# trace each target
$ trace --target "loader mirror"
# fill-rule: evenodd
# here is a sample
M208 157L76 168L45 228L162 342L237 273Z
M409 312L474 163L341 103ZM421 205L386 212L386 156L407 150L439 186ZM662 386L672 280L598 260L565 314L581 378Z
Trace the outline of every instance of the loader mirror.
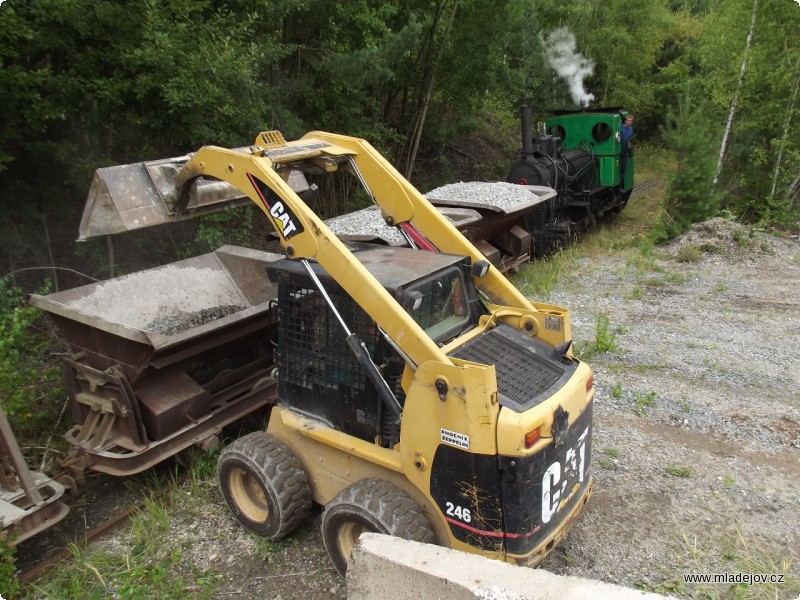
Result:
M403 301L403 305L407 312L411 313L419 309L422 303L424 297L422 293L416 290L411 290L404 293Z
M489 261L483 260L477 260L471 267L471 273L472 277L480 278L486 275L489 269L490 265Z

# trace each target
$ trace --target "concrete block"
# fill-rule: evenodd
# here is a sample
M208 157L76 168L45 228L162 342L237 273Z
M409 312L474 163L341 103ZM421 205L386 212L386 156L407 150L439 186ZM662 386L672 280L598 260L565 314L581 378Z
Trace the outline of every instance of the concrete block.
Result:
M469 600L475 598L483 600L651 600L666 598L660 595L642 592L607 583L568 576L560 576L543 570L517 566L473 554L373 533L366 533L361 535L352 555L347 575L348 600L372 600L376 598L391 598L395 600L417 600L421 598L443 600Z

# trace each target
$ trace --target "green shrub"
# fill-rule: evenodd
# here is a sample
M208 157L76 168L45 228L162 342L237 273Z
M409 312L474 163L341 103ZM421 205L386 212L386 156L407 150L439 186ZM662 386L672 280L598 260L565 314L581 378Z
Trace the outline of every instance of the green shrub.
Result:
M662 130L665 141L670 149L674 152L678 162L677 168L668 178L666 197L666 216L664 224L667 235L673 237L687 230L694 223L704 221L716 214L719 208L719 201L713 190L713 184L715 169L715 148L712 142L713 138L706 129L706 117L701 103L697 103L690 95L688 89L686 95L678 101L678 106L668 110L666 123Z
M41 327L45 322L39 309L28 305L25 295L13 286L9 278L2 278L0 282L0 404L8 417L18 441L41 450L45 439L53 430L63 403L64 393L59 361L53 350L52 340ZM46 288L39 293L48 293Z
M5 532L0 532L0 589L4 598L15 598L20 590L20 585L19 580L15 577L16 567L16 550L8 543Z
M678 262L693 263L700 261L703 257L703 251L699 246L690 244L682 247L676 255L676 259Z

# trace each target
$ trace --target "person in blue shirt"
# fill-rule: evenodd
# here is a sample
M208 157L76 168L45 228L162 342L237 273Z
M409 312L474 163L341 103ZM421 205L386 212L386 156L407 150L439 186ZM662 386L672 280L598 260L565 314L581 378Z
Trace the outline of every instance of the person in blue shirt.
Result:
M629 114L626 118L621 128L620 140L621 144L620 159L620 185L624 187L624 179L626 171L628 159L628 156L632 156L632 150L631 139L633 135L633 116Z

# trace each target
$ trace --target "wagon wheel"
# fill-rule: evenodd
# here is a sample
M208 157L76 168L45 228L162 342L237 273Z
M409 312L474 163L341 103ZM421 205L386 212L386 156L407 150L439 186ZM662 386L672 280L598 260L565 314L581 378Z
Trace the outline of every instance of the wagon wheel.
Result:
M179 451L179 452L175 454L175 459L178 464L179 465L186 470L191 470L197 461L199 452L197 448L193 445Z
M327 505L322 517L322 535L324 544L329 555L340 574L345 575L353 548L360 535L365 532L376 532L427 543L435 543L435 536L427 519L415 502L405 493L386 481L375 479L367 479L358 482L342 491Z
M244 527L257 534L272 540L277 540L296 530L311 511L311 492L307 477L299 461L284 444L266 432L255 432L240 438L225 448L220 455L217 466L218 481L224 498L231 512Z

